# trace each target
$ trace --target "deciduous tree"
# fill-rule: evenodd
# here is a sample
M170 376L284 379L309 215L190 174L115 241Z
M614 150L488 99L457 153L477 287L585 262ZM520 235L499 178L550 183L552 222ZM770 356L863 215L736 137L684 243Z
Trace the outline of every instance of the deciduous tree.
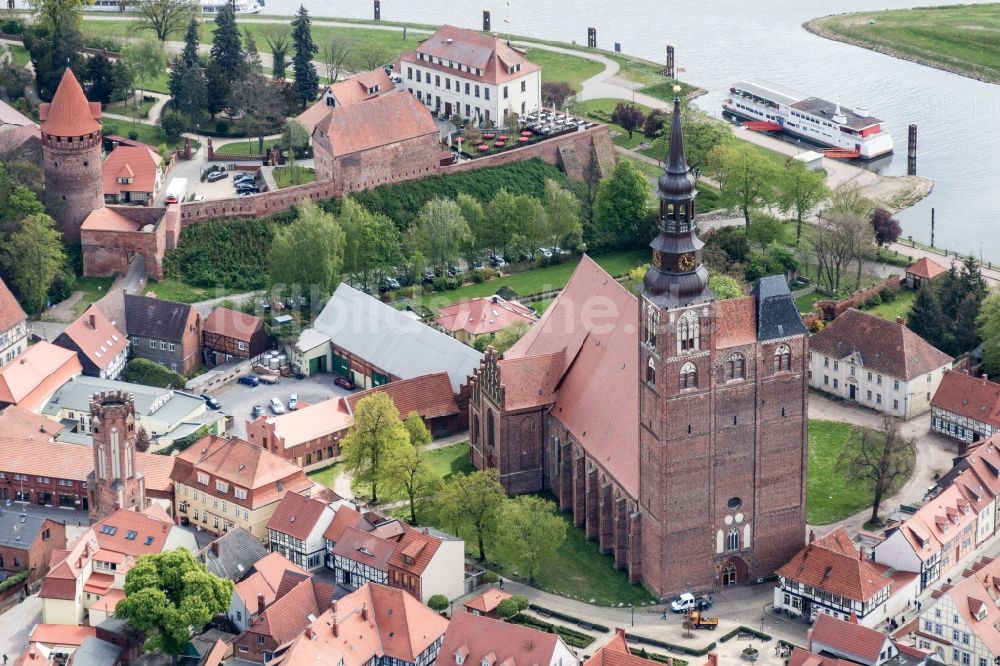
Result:
M901 234L902 230L899 221L895 219L889 211L882 207L878 207L871 213L871 223L873 227L876 243L879 247L883 247L895 242Z
M337 35L327 40L322 47L321 56L327 71L327 77L331 83L336 82L340 77L341 72L346 68L353 55L356 45L353 39L345 35Z
M487 247L490 234L484 209L479 200L465 192L457 194L456 201L469 227L470 233L469 240L461 250L467 262L470 266L477 260L479 254L483 248Z
M123 61L132 74L134 80L139 83L140 95L140 101L146 90L146 82L163 73L166 66L166 57L162 44L154 39L146 38L126 43L122 48Z
M580 216L580 201L573 192L563 188L555 181L547 178L542 201L546 216L548 241L555 247L574 247L582 241L582 228Z
M468 224L462 216L461 208L454 200L435 197L423 206L408 234L410 246L421 251L431 263L443 272L453 263L469 240L471 236Z
M282 81L286 78L287 56L290 45L289 32L287 28L282 26L269 26L265 32L265 39L272 53L272 75L277 80Z
M314 202L304 200L296 206L298 216L294 222L276 233L270 254L271 265L270 282L272 287L277 285L296 286L302 289L315 289L320 297L329 296L339 283L343 261L345 240L343 232L332 215L324 212Z
M400 449L410 446L408 433L391 398L387 394L379 392L359 400L355 412L355 422L341 444L346 469L357 482L371 485L371 503L377 503L379 484L389 480L390 462Z
M761 252L765 252L770 244L780 237L782 229L782 222L772 215L763 212L755 211L752 216L752 223L747 227L746 232L747 239L758 246Z
M305 6L300 4L300 8L292 22L292 40L295 52L293 60L294 79L297 96L303 108L316 98L319 83L317 74L312 61L318 50L311 33L311 21Z
M664 127L671 115L666 110L657 108L653 110L646 116L643 127L643 133L646 138L656 138Z
M776 203L777 199L775 184L780 173L779 168L752 144L740 142L735 144L721 144L713 148L708 158L708 164L721 188L722 198L726 205L739 210L742 214L747 225L751 223L751 209L766 208Z
M374 286L381 273L398 264L401 258L400 238L397 226L387 217L380 214L373 214L352 198L348 197L344 200L338 220L345 234L345 271L360 277L363 289L367 291Z
M543 81L541 88L541 95L543 104L549 108L558 109L562 109L566 103L568 99L574 96L576 92L570 83L563 81Z
M387 466L385 483L394 494L404 495L409 505L410 515L410 524L418 525L417 502L434 494L441 486L441 480L427 462L424 451L420 445L412 443L406 446L401 446L390 455ZM403 427L410 431L407 427L408 418Z
M912 441L905 440L899 433L899 419L889 415L883 415L881 432L865 429L855 436L855 440L846 444L839 461L849 479L861 482L870 487L873 493L872 513L869 521L877 525L880 506L885 496L897 482L908 477L912 470Z
M709 286L718 299L716 300L724 300L736 298L742 295L742 291L738 282L733 278L726 275L718 274L712 274L709 279Z
M353 48L354 54L355 68L372 70L381 67L390 61L391 57L390 53L384 45L378 42L365 42Z
M429 444L432 440L432 436L423 419L417 412L413 411L404 420L404 424L409 434L409 440L412 445L417 447Z
M778 186L778 204L783 212L794 214L796 221L796 239L801 238L802 226L803 219L824 199L829 195L829 189L826 185L824 172L820 171L811 171L802 161L793 159L787 162Z
M230 603L234 582L208 573L185 548L177 548L171 551L141 556L126 575L124 588L126 597L117 604L116 616L127 621L136 629L147 634L146 649L159 650L171 656L176 664L178 655L182 654L192 636L199 634L214 616L224 612Z
M494 256L507 254L519 224L517 216L517 197L508 192L505 188L501 188L490 201L486 208L486 217L484 235L485 247L489 248Z
M554 557L566 538L566 521L556 513L553 502L536 496L522 495L514 499L506 500L499 521L497 548L505 560L512 562L517 566L519 572L528 576L530 582L534 582L541 568Z
M173 34L182 32L189 23L194 14L197 7L191 0L137 0L136 2L130 3L140 15L140 25L143 29L152 31L157 41L164 42Z
M995 291L989 295L982 301L977 320L978 335L982 338L984 370L992 375L1000 372L1000 292ZM912 320L912 310L910 316Z
M64 260L64 256L61 235L51 217L43 213L32 213L24 218L17 229L6 239L2 256L6 272L30 313L35 314L39 313L44 309L46 296Z
M435 594L430 597L427 602L428 607L438 612L442 612L448 608L450 603L446 595L440 594Z
M136 434L136 450L139 452L144 452L148 451L151 442L147 431L144 426L140 425Z
M645 115L639 107L633 104L622 102L618 102L610 117L612 123L616 123L628 132L629 139L631 139L635 130L643 126L645 119Z
M603 245L612 246L632 242L640 238L646 227L649 211L650 188L647 179L630 160L622 159L615 167L610 178L601 182L594 202L594 222L602 237Z
M499 472L494 468L487 468L465 475L454 476L448 483L443 493L442 501L445 506L445 513L454 516L458 523L469 527L475 534L480 562L486 560L485 541L492 537L496 530L499 513L505 499L504 491L499 481Z
M520 246L534 259L540 247L550 239L546 210L542 203L539 199L529 195L518 195L517 200L517 213L520 223L517 235L520 241Z

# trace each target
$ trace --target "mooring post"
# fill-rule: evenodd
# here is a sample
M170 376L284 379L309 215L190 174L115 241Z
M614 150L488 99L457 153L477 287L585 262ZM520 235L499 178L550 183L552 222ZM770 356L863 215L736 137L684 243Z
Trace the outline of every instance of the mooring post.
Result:
M917 124L909 124L908 141L908 175L916 175L917 153Z

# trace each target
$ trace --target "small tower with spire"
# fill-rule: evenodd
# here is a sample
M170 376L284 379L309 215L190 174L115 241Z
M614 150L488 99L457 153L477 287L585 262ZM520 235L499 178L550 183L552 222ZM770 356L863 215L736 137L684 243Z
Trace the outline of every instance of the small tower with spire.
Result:
M79 243L81 225L90 213L104 205L101 153L102 147L101 104L88 101L81 86L68 66L50 103L39 105L45 187L44 199L47 210L60 226L67 243Z
M138 510L145 508L145 490L143 474L136 469L135 459L136 449L136 427L133 395L122 391L108 391L93 395L90 404L92 427L94 470L88 477L89 513L91 520L96 521L103 519L118 509L131 508Z

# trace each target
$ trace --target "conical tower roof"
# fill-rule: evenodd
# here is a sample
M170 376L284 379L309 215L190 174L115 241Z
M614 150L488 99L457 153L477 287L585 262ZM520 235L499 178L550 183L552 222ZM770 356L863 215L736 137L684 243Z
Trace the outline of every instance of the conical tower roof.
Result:
M41 131L45 134L64 137L88 135L101 129L101 125L98 121L101 115L100 104L89 102L86 98L83 89L70 68L65 71L51 103L40 105Z
M668 156L666 161L665 172L658 181L658 199L670 203L695 197L696 188L696 179L690 171L686 158L684 147L680 102L679 96L675 95Z

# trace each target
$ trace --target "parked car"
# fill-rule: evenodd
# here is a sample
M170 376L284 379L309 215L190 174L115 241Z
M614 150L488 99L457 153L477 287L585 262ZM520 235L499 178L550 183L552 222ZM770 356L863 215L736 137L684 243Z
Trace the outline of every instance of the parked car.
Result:
M398 280L392 277L387 277L383 280L382 287L382 291L396 290L400 288L400 284Z
M506 266L507 262L503 257L497 256L491 256L489 259L489 264L494 267L501 267Z
M213 183L229 177L228 172L221 172L217 171L209 174L206 179L209 183Z
M428 271L423 274L423 282L428 284L433 282L435 275L432 271Z
M297 394L292 394L288 401L288 410L293 411L297 408L298 402Z
M542 256L546 258L551 258L553 255L553 251L548 248L540 248L539 252Z
M204 401L209 408L213 410L217 410L221 409L222 404L215 398L208 394L202 394L201 396Z
M251 374L247 374L249 375L242 376L238 379L238 383L249 386L254 387L258 386L260 384L260 380L258 376Z
M390 80L395 84L397 84L402 83L402 79L400 75L396 74L390 76Z
M256 179L254 175L246 172L240 172L233 176L234 182L238 182L242 180L248 180L252 181Z
M253 419L263 415L265 410L263 406L259 405L254 405L251 412Z
M711 608L713 602L711 597L695 596L690 593L683 593L671 603L671 608L674 613L686 613L693 610L705 610Z
M335 379L335 384L340 387L349 390L354 390L356 386L353 379L338 376Z
M269 404L271 411L276 415L280 415L285 413L286 409L281 400L276 397L272 397Z

